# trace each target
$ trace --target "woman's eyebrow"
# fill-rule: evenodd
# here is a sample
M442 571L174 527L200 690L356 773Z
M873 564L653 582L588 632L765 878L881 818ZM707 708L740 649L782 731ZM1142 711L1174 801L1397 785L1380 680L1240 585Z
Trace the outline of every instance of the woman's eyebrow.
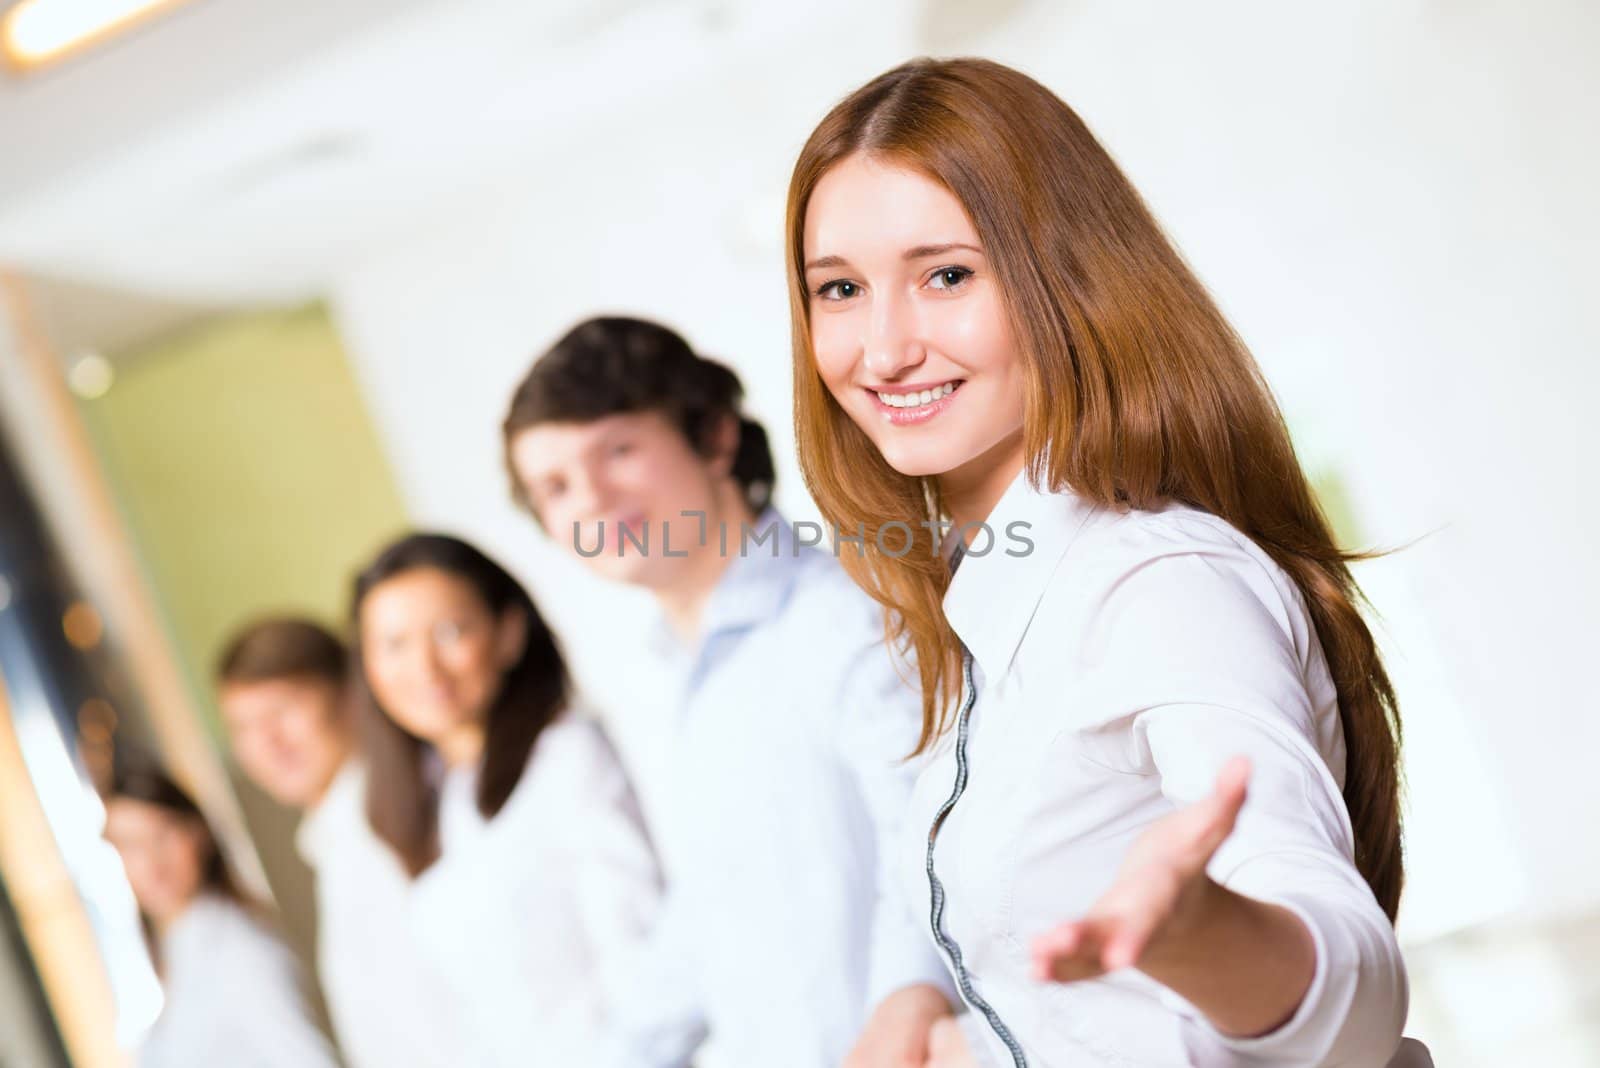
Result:
M831 268L847 266L847 261L842 257L835 255L828 255L808 261L805 265L807 271L817 268Z
M961 242L950 242L938 244L916 246L905 251L902 259L909 261L936 256L941 256L957 250L963 250L983 255L982 250L974 245Z
M982 249L974 245L962 242L949 242L915 246L906 250L902 255L903 260L910 261L943 255L959 250L983 255ZM805 265L806 270L821 268L833 268L849 266L847 260L837 255L827 255L808 261Z

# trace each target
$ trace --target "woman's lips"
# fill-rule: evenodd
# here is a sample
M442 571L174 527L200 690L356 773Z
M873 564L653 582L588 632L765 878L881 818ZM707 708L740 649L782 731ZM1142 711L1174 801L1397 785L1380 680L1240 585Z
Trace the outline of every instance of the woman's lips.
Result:
M896 426L909 426L928 422L948 409L964 384L964 380L957 379L934 384L922 389L903 387L881 390L871 388L867 390L884 421Z

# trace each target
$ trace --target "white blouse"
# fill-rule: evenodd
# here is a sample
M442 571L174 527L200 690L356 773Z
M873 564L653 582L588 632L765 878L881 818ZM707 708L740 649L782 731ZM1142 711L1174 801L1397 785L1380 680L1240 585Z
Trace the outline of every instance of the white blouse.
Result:
M335 1068L338 1062L327 1039L315 1025L303 995L298 962L280 939L239 903L217 896L205 894L192 903L165 933L160 943L165 1007L138 1050L139 1068L193 1068L204 1065L228 1065L240 1068Z
M452 771L443 782L440 804L441 857L415 881L410 914L420 945L454 991L454 1015L462 1022L464 1043L456 1062L480 1067L588 1064L614 1010L618 990L627 980L658 909L661 876L631 791L610 745L595 722L568 714L541 732L515 791L492 820L485 820L475 806L476 772Z
M365 814L365 769L353 759L342 769L321 801L306 813L295 838L299 852L316 874L317 970L340 1049L349 1068L452 1068L459 1063L459 1025L453 1016L451 988L421 951L413 930L410 915L411 881L394 852L372 829Z
M987 553L982 533L960 564L944 602L947 617L972 655L977 697L968 720L966 787L936 835L933 867L944 889L943 933L959 947L974 995L993 1011L966 1014L963 1024L982 1064L1052 1068L1122 1066L1384 1065L1396 1051L1407 1009L1407 979L1392 927L1354 866L1351 824L1341 796L1345 753L1333 683L1301 595L1289 578L1248 538L1213 516L1182 507L1121 513L1092 506L1070 493L1038 493L1023 475L1008 490L987 522L996 535ZM1032 979L1029 945L1034 936L1083 913L1109 887L1133 840L1152 820L1209 794L1221 765L1236 753L1249 756L1254 770L1237 828L1209 865L1210 877L1242 894L1288 907L1309 927L1317 951L1314 979L1301 1007L1285 1025L1263 1037L1240 1039L1219 1034L1189 1003L1134 969L1071 985ZM953 793L958 736L946 733L914 793L900 870L925 903L932 899L926 859L935 812Z

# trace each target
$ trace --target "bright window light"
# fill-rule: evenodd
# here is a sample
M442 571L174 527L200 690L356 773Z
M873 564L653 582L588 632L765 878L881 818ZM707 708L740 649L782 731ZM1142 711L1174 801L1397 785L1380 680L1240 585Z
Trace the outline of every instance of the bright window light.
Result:
M24 70L41 66L128 29L161 9L175 6L185 0L22 0L0 17L0 49L12 65Z

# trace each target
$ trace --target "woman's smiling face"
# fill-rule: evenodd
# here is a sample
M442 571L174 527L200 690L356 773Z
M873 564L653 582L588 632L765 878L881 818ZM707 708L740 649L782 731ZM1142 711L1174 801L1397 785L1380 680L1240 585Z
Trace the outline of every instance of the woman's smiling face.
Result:
M803 254L813 354L820 377L839 405L868 436L893 468L907 476L936 476L945 484L985 484L1020 467L1024 413L1024 369L1011 335L998 279L963 205L946 187L919 171L859 153L842 160L820 179L809 200L803 231Z

